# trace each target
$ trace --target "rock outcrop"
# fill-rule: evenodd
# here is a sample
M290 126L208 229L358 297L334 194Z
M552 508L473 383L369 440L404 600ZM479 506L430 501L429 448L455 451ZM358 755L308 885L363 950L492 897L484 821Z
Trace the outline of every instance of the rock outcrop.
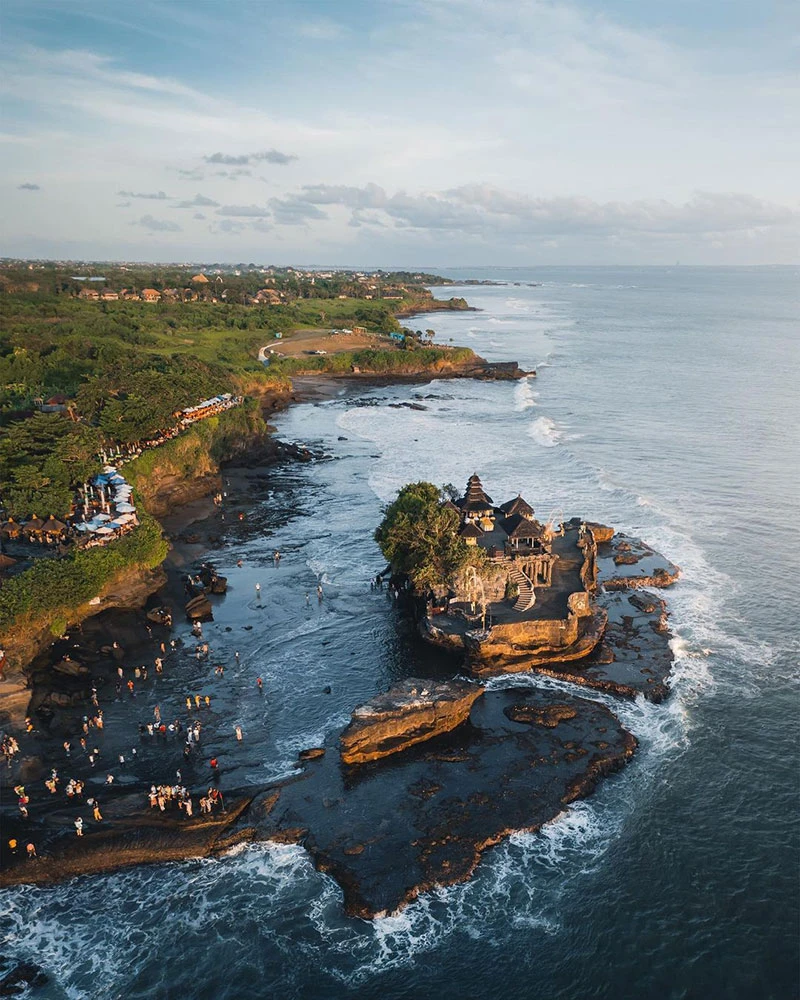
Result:
M621 533L613 535L609 541L598 539L598 582L607 590L616 590L643 587L663 588L674 584L680 576L680 569L641 540Z
M453 730L467 719L472 705L482 692L482 688L463 682L438 683L427 680L411 678L354 710L351 722L340 736L342 762L349 764L363 764L404 750L409 747Z
M6 856L0 872L0 887L24 883L49 884L80 875L101 873L135 865L218 855L245 841L298 842L308 851L316 867L334 877L343 890L346 913L368 919L393 912L429 889L469 879L485 851L517 830L536 831L577 798L588 795L603 776L621 768L635 752L636 740L604 705L581 698L524 687L489 691L456 682L441 687L470 688L472 710L460 726L407 748L386 760L358 768L342 767L336 734L327 742L327 753L306 754L302 773L267 787L226 792L227 811L190 819L146 808L148 781L104 790L104 824L89 828L79 842L70 832L72 812L59 812L58 821L40 825L37 835L38 860ZM453 691L454 702L468 698Z

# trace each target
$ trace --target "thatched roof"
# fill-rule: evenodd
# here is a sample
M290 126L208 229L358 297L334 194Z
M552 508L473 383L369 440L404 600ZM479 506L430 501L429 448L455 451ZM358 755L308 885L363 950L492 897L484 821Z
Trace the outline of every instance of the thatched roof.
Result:
M519 514L530 519L534 513L534 509L522 497L520 493L517 497L501 505L499 509L508 517L515 514Z
M65 530L66 525L62 522L50 515L44 524L43 531L47 533L57 534Z
M34 514L23 526L25 531L35 531L37 532L42 530L45 522Z
M484 491L480 480L477 474L473 474L468 481L465 495L459 503L460 510L466 513L492 509L493 501Z
M510 539L519 539L530 538L539 539L544 538L546 531L545 527L539 522L527 518L520 514L515 514L505 520L503 524L503 528Z
M467 522L460 528L459 535L463 538L479 538L483 536L484 532L479 526L472 522Z

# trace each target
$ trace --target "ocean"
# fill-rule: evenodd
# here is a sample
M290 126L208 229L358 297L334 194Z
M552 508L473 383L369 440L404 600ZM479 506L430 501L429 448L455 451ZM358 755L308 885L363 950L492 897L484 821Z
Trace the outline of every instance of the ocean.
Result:
M683 579L668 592L675 661L670 698L661 706L600 696L641 742L634 761L535 835L517 834L487 853L471 882L430 893L394 916L370 922L345 918L336 882L315 870L297 845L241 845L224 858L142 868L46 889L26 887L1 894L0 952L42 964L51 981L34 995L44 998L349 998L616 998L779 1000L798 996L799 865L797 585L800 547L792 533L800 517L799 268L573 268L444 270L453 280L482 279L500 284L435 289L436 296L464 295L479 311L429 314L406 321L412 328L434 328L437 342L467 344L489 360L515 360L538 375L516 383L458 381L369 389L295 407L275 418L280 436L326 453L326 460L282 466L241 523L231 523L213 562L232 583L205 632L217 657L228 662L226 715L208 726L208 750L221 756L228 788L292 774L298 750L319 744L360 703L404 676L448 674L454 665L421 643L384 593L370 591L369 580L383 565L371 533L399 487L414 478L462 486L475 471L496 503L522 492L542 521L581 515L642 537L683 569ZM180 704L190 671L203 670L190 660L158 682L161 705ZM516 675L489 684L557 685L542 678ZM257 675L264 676L266 699L251 694ZM236 747L232 722L242 723L247 739Z

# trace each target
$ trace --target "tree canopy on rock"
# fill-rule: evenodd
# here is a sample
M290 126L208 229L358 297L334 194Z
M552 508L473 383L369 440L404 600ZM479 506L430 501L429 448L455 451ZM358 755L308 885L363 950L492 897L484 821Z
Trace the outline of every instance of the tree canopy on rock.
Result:
M408 484L401 489L395 501L386 508L383 520L375 533L375 539L395 572L407 574L417 592L429 590L441 591L450 587L457 572L466 566L483 562L486 557L481 550L468 546L458 533L460 519L456 510L446 505L442 492L433 484L421 481Z

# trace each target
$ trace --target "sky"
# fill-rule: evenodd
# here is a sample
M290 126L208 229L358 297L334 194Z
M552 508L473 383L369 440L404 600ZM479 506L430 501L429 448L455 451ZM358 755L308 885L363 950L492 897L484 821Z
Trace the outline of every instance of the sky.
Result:
M788 0L207 0L4 0L0 13L0 255L101 260L211 261L389 267L592 264L780 264L800 261L800 2Z

